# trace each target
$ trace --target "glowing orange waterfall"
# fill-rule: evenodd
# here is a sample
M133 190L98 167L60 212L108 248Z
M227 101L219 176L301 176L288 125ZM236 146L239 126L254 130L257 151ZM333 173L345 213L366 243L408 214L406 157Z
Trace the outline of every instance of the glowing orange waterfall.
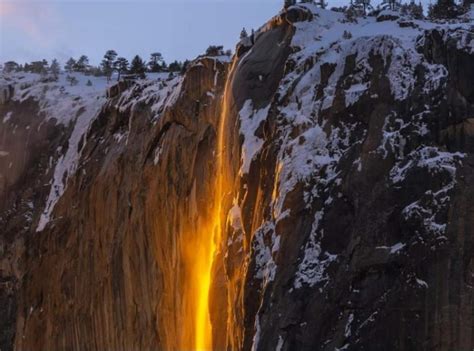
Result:
M213 263L221 244L223 225L222 214L225 194L229 192L229 183L226 179L225 159L226 151L226 129L229 110L232 76L237 60L234 60L228 75L223 96L220 117L218 123L216 154L216 173L213 199L209 199L212 210L211 219L203 221L198 219L197 231L193 236L191 247L187 248L188 271L191 276L185 280L189 286L186 287L184 304L189 306L184 306L184 313L194 315L192 327L189 322L191 315L184 316L184 328L192 328L192 331L183 331L185 340L181 347L189 348L192 344L192 350L212 350L212 329L210 317L210 292L212 281L212 275Z

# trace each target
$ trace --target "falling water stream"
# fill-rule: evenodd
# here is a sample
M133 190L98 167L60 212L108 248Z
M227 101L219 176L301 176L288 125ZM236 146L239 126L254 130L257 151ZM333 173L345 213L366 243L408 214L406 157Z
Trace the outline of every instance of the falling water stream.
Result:
M210 295L212 279L213 264L222 241L224 201L225 197L232 189L226 176L227 172L225 159L226 151L226 129L229 112L232 76L238 59L234 59L228 74L223 95L217 134L216 157L216 171L214 187L214 198L210 203L212 210L211 220L206 223L200 223L195 234L195 246L190 257L190 272L192 276L188 281L190 285L186 290L190 296L185 296L186 302L195 306L190 306L184 311L194 313L193 332L185 332L186 336L195 339L186 341L187 345L193 344L192 350L212 350L212 328L210 316ZM191 317L185 315L185 319ZM189 322L185 326L190 327Z

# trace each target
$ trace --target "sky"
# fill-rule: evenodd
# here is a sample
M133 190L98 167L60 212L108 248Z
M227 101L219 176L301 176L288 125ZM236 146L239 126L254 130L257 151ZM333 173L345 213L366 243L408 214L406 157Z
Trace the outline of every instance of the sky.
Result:
M161 52L167 62L178 60L193 59L204 52L209 45L224 45L226 49L234 49L242 28L256 29L279 12L283 4L283 0L0 0L0 62L12 60L22 63L45 58L49 61L56 57L62 64L70 57L78 58L82 53L88 56L92 64L99 64L106 50L113 49L129 60L138 54L147 61L151 52ZM326 0L330 7L348 4L350 0ZM422 0L423 4L431 0ZM371 0L377 3L381 1Z
M161 52L166 61L192 59L204 52L207 47L212 44L224 45L226 49L234 49L242 28L258 28L281 9L284 0L85 0L0 0L0 63L11 59L21 63L45 58L49 60L56 58L63 63L70 57L76 58L83 54L88 55L92 64L98 64L106 50L113 49L120 55L129 59L138 54L147 60L151 52Z

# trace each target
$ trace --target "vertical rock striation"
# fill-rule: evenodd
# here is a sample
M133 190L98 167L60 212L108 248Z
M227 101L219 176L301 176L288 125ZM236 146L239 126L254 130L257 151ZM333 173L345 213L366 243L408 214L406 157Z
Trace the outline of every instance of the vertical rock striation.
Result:
M212 349L247 350L432 350L471 349L474 343L472 276L473 189L474 43L472 21L437 25L407 18L361 18L351 22L342 14L301 4L281 13L256 32L254 39L241 42L231 63L227 57L200 57L193 62L184 76L120 83L101 93L59 95L58 87L5 85L0 97L0 225L0 313L8 317L0 322L0 348L22 350L184 350L212 344Z

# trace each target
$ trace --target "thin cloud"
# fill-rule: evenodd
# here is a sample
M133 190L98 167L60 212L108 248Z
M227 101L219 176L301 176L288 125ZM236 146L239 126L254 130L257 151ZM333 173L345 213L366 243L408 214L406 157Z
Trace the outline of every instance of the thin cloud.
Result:
M32 40L40 46L45 48L51 46L55 41L55 30L59 30L60 17L58 13L55 9L53 3L29 1L2 1L0 4L0 18L2 23L1 30L6 32L11 31L18 31Z

